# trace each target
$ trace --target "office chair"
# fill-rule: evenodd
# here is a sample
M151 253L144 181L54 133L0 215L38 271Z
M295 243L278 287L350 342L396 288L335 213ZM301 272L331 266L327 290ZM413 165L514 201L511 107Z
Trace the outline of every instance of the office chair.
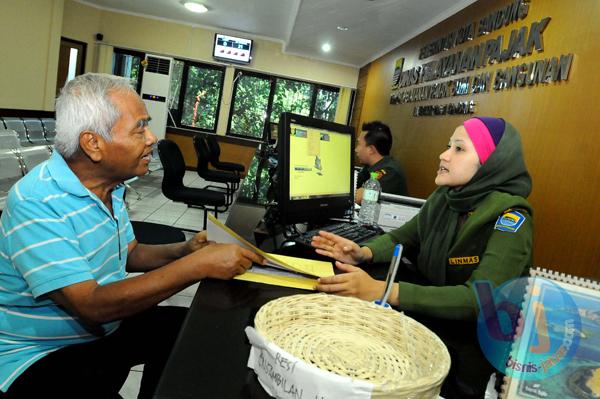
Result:
M208 181L224 184L226 187L210 185L205 186L205 188L210 187L225 190L227 197L227 207L233 203L233 195L239 186L240 180L239 176L235 173L226 171L213 170L208 168L209 158L209 150L206 142L201 135L196 135L193 139L194 146L197 156L197 172L199 176Z
M3 207L11 187L24 175L24 171L22 163L18 153L11 150L0 151L0 205Z
M226 195L223 193L203 188L192 188L183 185L183 178L185 174L185 164L182 153L175 142L167 139L163 139L158 142L158 152L163 168L162 192L168 198L176 202L182 202L193 208L199 208L204 210L203 228L206 229L208 211L213 211L216 217L218 213L227 210L226 203Z
M53 144L56 133L55 119L51 118L42 118L41 120L43 125L45 138L48 143Z
M20 141L18 135L14 130L3 129L1 124L0 126L0 151L16 151L20 150L21 146Z
M37 118L24 118L23 122L27 132L27 136L30 142L35 145L48 145L46 140L43 126L41 120Z
M156 223L137 221L131 221L131 223L137 243L154 245L161 244L167 244L181 242L186 240L185 234L179 229L175 227Z
M228 162L222 162L219 160L220 156L220 146L216 138L212 135L206 135L205 138L209 151L209 162L215 169L237 173L239 176L239 173L243 173L245 169L244 165L238 163Z
M21 141L21 146L30 146L34 145L29 141L29 139L26 128L22 119L15 117L7 117L3 118L4 122L8 130L9 129L16 131L19 137L20 143Z
M48 146L44 145L45 146L38 146L22 147L20 150L20 154L27 172L31 171L34 167L41 163L50 158L51 154L51 150Z

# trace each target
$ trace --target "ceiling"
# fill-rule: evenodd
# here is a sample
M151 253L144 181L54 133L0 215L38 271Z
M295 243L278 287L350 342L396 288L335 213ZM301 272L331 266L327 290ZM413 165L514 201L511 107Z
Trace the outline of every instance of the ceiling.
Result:
M477 0L198 0L208 7L209 11L203 14L194 14L184 8L179 0L75 0L82 3L109 10L168 20L247 37L274 40L283 43L283 52L356 67L361 67L400 45L466 7ZM331 44L331 51L325 54L320 48L325 41ZM346 31L339 30L337 26L348 27Z

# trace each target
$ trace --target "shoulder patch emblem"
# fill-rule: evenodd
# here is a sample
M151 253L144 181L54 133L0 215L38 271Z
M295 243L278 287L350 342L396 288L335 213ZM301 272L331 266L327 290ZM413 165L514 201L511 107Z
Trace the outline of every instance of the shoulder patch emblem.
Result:
M526 217L521 213L517 211L510 210L505 213L498 218L495 224L494 229L496 230L510 232L514 233L518 231L526 219Z

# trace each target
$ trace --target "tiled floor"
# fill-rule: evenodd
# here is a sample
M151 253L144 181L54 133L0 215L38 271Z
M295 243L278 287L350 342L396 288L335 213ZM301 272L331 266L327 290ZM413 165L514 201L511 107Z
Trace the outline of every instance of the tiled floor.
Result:
M130 183L131 188L127 192L127 202L129 206L129 216L132 221L144 221L168 225L185 229L196 230L201 230L203 221L203 210L189 208L184 204L171 201L162 194L161 187L163 172L159 170L140 178ZM136 366L131 371L128 378L120 392L121 396L126 399L133 399L137 397L142 374L143 366ZM189 306L198 287L196 283L161 303L161 305ZM184 185L192 187L203 187L208 184L194 172L187 170L184 180ZM228 213L218 214L220 220L225 221ZM186 236L191 237L192 233L185 232Z

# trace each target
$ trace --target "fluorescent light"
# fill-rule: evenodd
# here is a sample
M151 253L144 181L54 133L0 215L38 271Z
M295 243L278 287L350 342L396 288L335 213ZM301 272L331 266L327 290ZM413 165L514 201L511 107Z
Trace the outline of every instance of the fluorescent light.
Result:
M189 11L197 13L204 13L208 11L207 7L202 4L192 1L187 1L183 3L183 4Z
M347 26L337 26L337 30L342 31L348 31L349 29L349 27Z
M331 49L331 45L328 43L324 43L321 48L323 52L329 52Z

